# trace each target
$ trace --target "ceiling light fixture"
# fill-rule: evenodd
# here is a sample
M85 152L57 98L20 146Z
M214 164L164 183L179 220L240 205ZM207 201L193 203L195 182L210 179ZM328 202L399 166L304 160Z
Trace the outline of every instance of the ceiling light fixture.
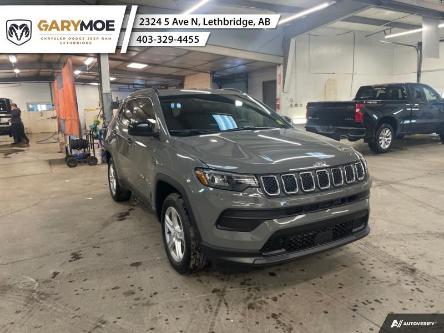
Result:
M394 37L399 37L412 34L419 33L423 31L423 28L416 28L418 29L414 29L401 32L387 35L386 34L385 39L396 38ZM444 23L442 23L437 26L441 29L444 28Z
M74 73L74 75L78 75L82 72L80 70L76 70L72 73Z
M21 73L19 72L21 71L17 68L16 67L13 71L17 74Z
M12 63L16 63L17 61L17 59L15 55L9 55L9 61Z
M117 79L114 77L110 77L110 81L113 81Z
M423 29L421 28L417 28L419 29L415 29L402 32L386 35L385 38L386 39L394 38L417 33L422 32Z
M99 83L95 82L90 82L89 85L98 86L99 86Z
M95 58L90 57L88 58L84 61L85 65L90 66L88 65L92 64L95 59Z
M210 1L208 0L201 0L201 1L184 12L183 11L182 15L188 15L192 13L204 5L208 2Z
M280 20L278 24L279 25L281 25L293 20L298 19L313 13L324 9L336 3L336 1L329 1L331 2L326 2L302 11L290 16Z
M127 65L128 68L141 69L142 69L148 66L147 64L137 63L131 63Z

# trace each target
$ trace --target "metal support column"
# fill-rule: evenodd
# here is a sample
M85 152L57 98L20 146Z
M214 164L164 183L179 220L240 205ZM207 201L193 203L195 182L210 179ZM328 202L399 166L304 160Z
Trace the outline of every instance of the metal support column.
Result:
M417 54L417 83L420 83L421 81L422 71L423 57L423 53L422 44L423 43L419 42L416 48Z
M110 81L109 65L109 61L108 54L99 54L98 59L99 70L100 86L100 94L103 111L105 122L107 125L111 121L112 117L112 97Z

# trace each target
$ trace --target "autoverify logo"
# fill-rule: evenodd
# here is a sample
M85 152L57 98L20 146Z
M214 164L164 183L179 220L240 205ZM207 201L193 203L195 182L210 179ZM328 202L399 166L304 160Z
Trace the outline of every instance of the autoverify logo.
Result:
M435 321L411 321L397 320L393 320L392 325L391 323L391 328L400 328L404 326L405 327L431 327L437 324L437 322Z
M385 333L391 332L404 333L439 333L444 332L444 314L398 314L392 313L388 314L381 328L380 333L384 332Z
M19 46L22 45L30 40L32 35L32 23L30 20L20 19L10 20L6 21L6 31L7 39L12 43Z

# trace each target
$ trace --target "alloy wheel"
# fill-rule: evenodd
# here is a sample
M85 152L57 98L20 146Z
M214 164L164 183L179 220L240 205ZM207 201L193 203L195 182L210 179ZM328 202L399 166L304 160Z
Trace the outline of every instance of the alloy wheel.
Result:
M116 193L117 184L116 175L114 168L114 166L111 162L109 169L109 182L111 191L114 196Z
M168 250L172 258L177 262L181 262L184 256L185 250L185 241L182 222L178 212L174 207L170 206L166 210L164 218L164 229L166 242Z
M382 149L388 149L390 146L393 139L393 135L391 130L388 128L383 128L380 133L379 136L379 144Z

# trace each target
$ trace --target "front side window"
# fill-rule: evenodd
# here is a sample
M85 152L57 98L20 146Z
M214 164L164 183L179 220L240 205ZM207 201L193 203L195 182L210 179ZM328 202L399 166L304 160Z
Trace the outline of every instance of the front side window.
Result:
M150 99L146 98L140 98L127 101L122 107L120 119L123 125L127 126L131 123L150 123L155 124L156 122L155 114L153 105Z
M161 96L160 99L162 109L167 125L169 131L171 135L195 135L209 133L217 133L227 131L237 131L251 129L284 128L289 128L288 124L274 112L247 95L237 95L205 93L193 94L170 96Z
M424 89L420 86L414 86L413 89L413 96L416 101L416 102L421 103L426 103L427 101Z
M150 99L146 98L140 98L132 101L133 103L133 116L134 122L141 123L149 123L154 124L156 123L156 119L153 105Z
M132 101L128 101L123 104L120 114L120 118L119 116L121 122L124 126L128 126L131 121L132 117Z
M431 88L427 86L422 86L423 92L424 90L425 97L428 102L433 102L439 100L440 98L439 94Z

